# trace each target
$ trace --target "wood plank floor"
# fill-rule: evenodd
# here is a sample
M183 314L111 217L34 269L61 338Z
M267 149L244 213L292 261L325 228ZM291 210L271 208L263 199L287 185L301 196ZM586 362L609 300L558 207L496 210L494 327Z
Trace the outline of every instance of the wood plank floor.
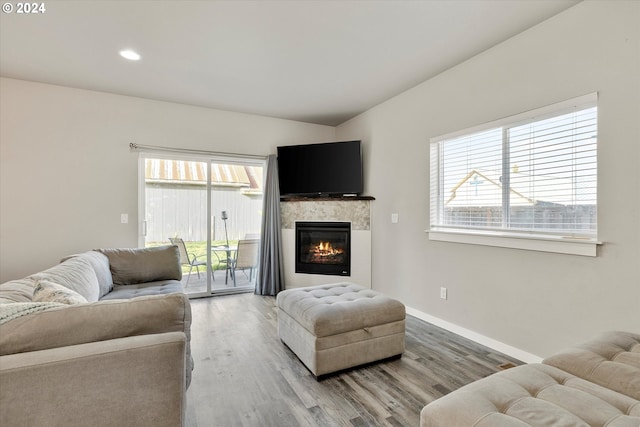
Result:
M318 382L277 336L277 313L275 298L244 294L192 300L193 321L191 346L195 364L191 386L187 389L187 427L276 426L419 426L419 411L429 402L475 380L499 371L498 365L508 362L517 364L521 362L413 317L407 316L406 351L401 358L337 374Z

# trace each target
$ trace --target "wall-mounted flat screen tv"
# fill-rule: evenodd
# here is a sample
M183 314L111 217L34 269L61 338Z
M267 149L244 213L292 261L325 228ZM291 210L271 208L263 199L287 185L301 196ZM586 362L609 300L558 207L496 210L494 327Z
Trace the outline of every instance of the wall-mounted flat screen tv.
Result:
M301 145L283 146L277 147L280 192L282 197L293 196L319 196L358 195L363 192L363 175L361 149L361 141L346 141Z

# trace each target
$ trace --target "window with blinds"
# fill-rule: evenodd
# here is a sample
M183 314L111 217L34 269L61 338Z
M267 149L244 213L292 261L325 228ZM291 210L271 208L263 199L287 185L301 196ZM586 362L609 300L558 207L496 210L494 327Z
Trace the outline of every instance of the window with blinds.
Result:
M506 233L548 238L596 240L597 236L597 94L592 94L464 131L431 140L431 231L466 231L491 234Z

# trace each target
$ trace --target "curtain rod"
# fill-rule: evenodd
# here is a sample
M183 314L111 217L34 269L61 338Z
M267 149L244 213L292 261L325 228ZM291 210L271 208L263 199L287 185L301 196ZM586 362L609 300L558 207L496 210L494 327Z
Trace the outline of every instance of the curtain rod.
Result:
M251 155L235 153L216 152L212 151L191 149L168 147L149 145L143 145L135 143L129 143L129 147L131 151L149 150L156 151L195 154L214 156L232 156L241 158L265 160L268 156Z

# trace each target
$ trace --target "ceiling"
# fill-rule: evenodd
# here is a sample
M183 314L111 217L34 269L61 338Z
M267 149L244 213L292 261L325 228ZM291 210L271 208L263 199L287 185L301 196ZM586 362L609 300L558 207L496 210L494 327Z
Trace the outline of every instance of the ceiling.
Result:
M0 13L0 76L146 98L335 126L527 29L576 4L577 0L482 0L356 1L63 1L47 0L43 14ZM136 63L122 58L117 53L127 47L143 55Z

